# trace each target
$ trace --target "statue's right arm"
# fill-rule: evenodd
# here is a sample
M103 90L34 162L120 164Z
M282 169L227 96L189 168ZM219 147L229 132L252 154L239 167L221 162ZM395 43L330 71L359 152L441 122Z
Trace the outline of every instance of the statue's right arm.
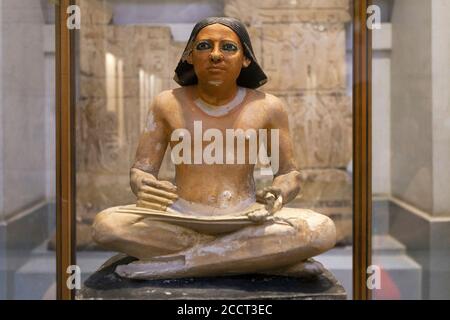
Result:
M166 116L167 112L167 95L166 91L156 97L149 109L144 130L141 135L138 146L134 163L130 171L130 185L133 192L138 197L138 205L159 210L163 210L172 203L177 198L176 193L176 186L167 181L159 181L157 178L162 161L169 142L170 131Z

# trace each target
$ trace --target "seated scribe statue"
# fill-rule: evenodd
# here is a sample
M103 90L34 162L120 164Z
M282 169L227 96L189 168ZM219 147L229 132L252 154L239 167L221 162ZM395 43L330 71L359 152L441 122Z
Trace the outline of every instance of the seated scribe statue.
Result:
M296 197L300 190L299 174L295 163L288 123L288 114L281 100L272 95L256 90L268 80L255 58L249 36L244 25L234 18L206 18L196 24L175 73L175 80L181 87L163 92L156 97L150 108L145 129L142 134L130 176L132 190L137 197L137 204L106 209L96 216L93 226L93 238L101 246L138 259L132 263L118 266L114 271L122 277L138 279L162 279L260 273L301 276L319 275L324 268L310 258L331 249L335 245L336 235L334 223L327 217L310 210L283 207ZM175 184L157 179L159 170L168 145L176 168ZM261 174L274 174L271 186L255 191L254 171L257 162L261 164Z

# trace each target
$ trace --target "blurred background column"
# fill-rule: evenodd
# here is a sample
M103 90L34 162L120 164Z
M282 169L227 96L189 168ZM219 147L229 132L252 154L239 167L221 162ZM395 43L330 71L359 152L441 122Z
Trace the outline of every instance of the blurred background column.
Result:
M37 0L1 0L0 6L0 184L0 299L34 298L33 293L38 291L41 285L37 279L32 278L33 271L23 269L31 259L36 258L35 251L48 237L54 226L55 213L54 208L54 136L54 63L51 56L54 52L54 37L45 33L45 24L48 17L46 2ZM44 266L48 270L54 270L54 259ZM43 284L41 293L35 297L39 299L48 288L48 284Z
M422 1L418 0L396 0L393 11L392 90L392 131L391 135L392 151L392 195L396 201L392 205L391 231L409 247L412 256L423 266L423 298L448 298L450 290L450 199L449 195L450 185L450 116L450 2L443 0Z
M381 8L387 23L379 30L374 30L373 87L373 168L374 222L375 234L385 233L392 237L399 252L404 249L411 261L403 260L403 264L392 265L392 269L386 269L386 285L392 290L381 293L376 291L374 296L400 298L446 299L450 298L450 199L449 195L450 179L450 94L450 2L445 0L397 0L393 1L375 1ZM374 262L383 266L382 259L375 256ZM420 270L419 278L415 270Z

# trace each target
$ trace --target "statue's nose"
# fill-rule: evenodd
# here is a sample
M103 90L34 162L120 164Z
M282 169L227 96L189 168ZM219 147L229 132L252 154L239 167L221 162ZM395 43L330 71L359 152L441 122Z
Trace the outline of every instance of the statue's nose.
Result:
M211 52L210 58L212 62L218 62L222 60L223 58L222 53L219 52L221 51L213 50L215 51Z

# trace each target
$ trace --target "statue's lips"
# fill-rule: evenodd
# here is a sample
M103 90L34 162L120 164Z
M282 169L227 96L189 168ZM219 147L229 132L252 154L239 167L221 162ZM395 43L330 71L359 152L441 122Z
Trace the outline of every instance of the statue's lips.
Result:
M216 67L208 67L207 70L211 72L222 72L226 70L224 68Z

